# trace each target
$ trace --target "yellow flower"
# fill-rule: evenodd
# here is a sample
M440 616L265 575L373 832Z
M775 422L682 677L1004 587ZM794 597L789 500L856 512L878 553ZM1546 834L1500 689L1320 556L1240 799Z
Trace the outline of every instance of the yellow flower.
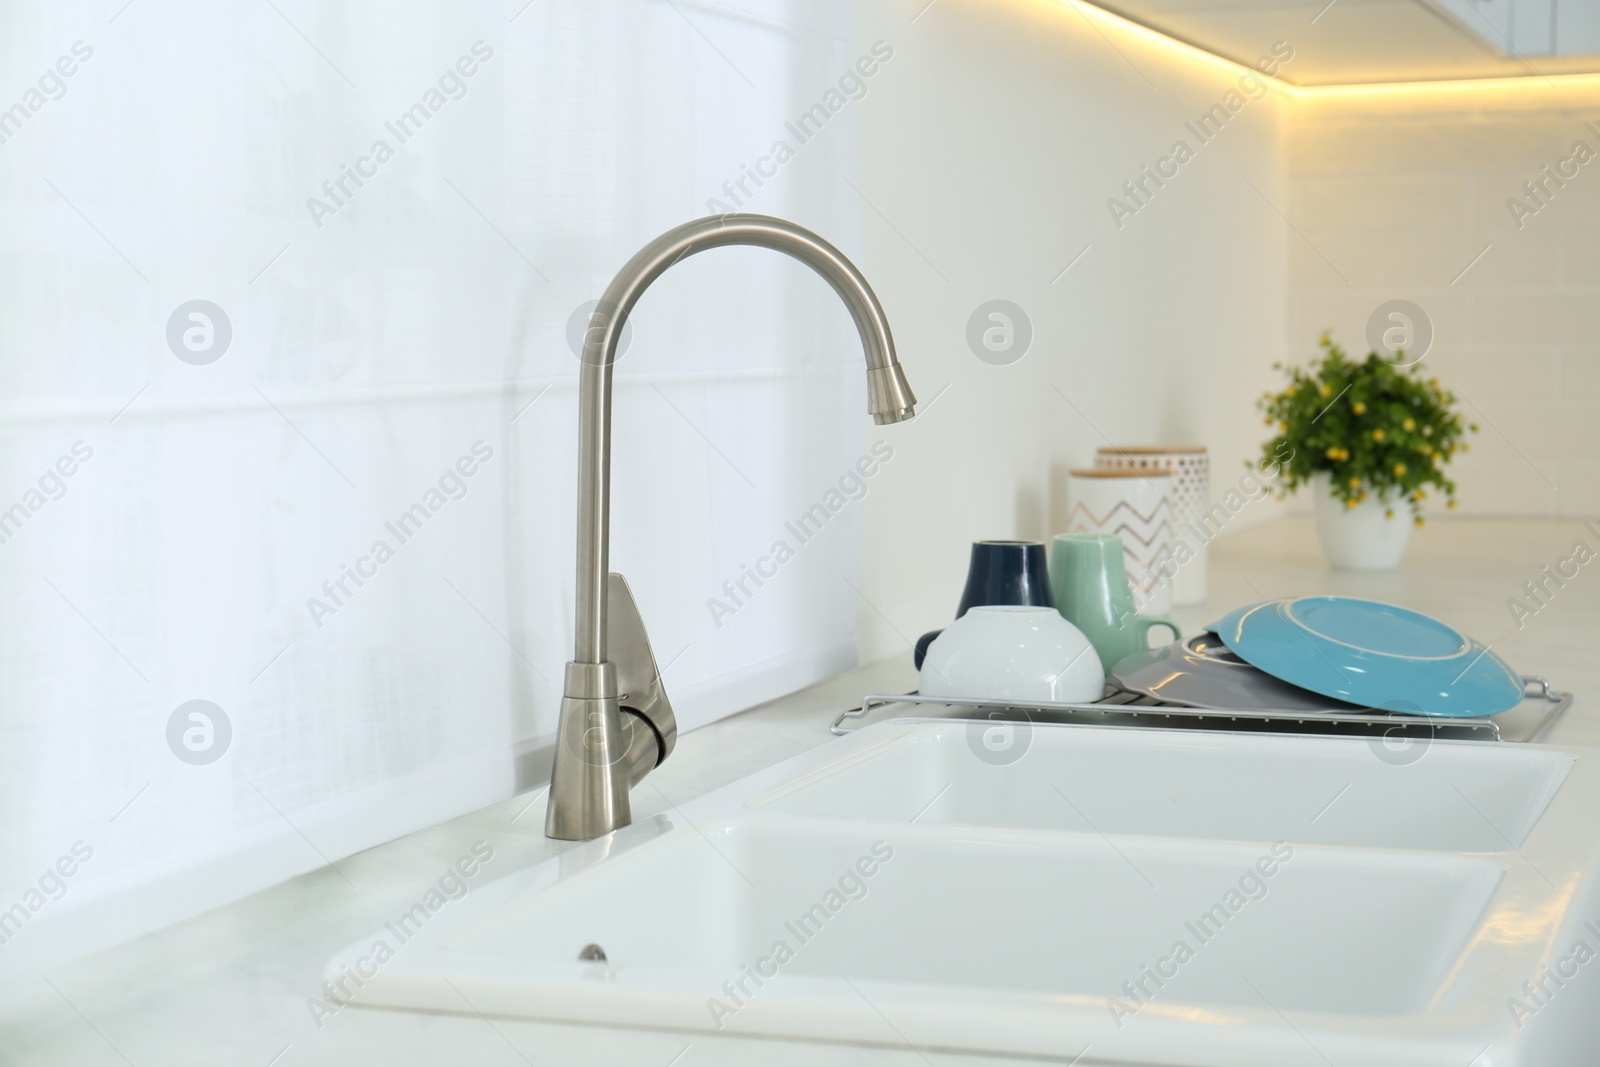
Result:
M1324 331L1320 336L1319 341L1319 345L1324 346L1331 344L1331 339L1329 331Z
M1393 519L1395 516L1394 510L1391 508L1386 509L1385 515L1386 519Z
M1419 515L1414 518L1414 526L1420 527L1424 525L1424 520L1422 516Z
M1340 459L1340 450L1336 447L1329 447L1325 453L1327 457L1336 461Z
M1384 441L1386 434L1385 429L1380 428L1372 430L1372 437L1374 441Z
M1358 488L1361 484L1361 479L1358 477L1350 477L1348 484L1353 488Z
M1403 477L1405 474L1407 469L1404 463L1394 464L1393 471L1396 477Z
M1346 505L1347 509L1354 509L1357 505L1357 501L1354 499L1346 499Z
M1425 498L1426 494L1424 491L1419 489L1413 492L1411 499L1414 501L1419 501Z
M1332 392L1331 385L1324 383L1320 386L1319 393L1325 398L1331 395Z
M1367 409L1364 403L1357 401L1352 403L1352 411L1358 416L1364 415Z
M1455 510L1458 505L1457 501L1454 499L1450 499L1447 504L1447 508L1451 510Z
M1296 395L1297 389L1293 384L1286 387L1284 394L1285 398L1291 398Z
M1288 430L1288 426L1287 422L1281 421L1278 424L1278 429L1285 432Z
M1415 430L1416 424L1414 420L1410 418L1404 420L1402 425L1404 430L1408 432Z
M1424 456L1431 455L1433 451L1432 445L1423 444L1417 447L1417 451Z
M1424 426L1422 430L1423 437L1431 437L1434 432L1434 428L1431 426Z

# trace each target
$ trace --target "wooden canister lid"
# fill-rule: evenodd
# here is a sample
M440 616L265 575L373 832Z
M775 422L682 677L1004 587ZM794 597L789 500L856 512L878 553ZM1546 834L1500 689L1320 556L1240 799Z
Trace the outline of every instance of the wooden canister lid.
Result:
M1100 468L1084 469L1069 469L1069 474L1075 477L1109 479L1136 478L1170 478L1173 473L1164 469L1128 469Z

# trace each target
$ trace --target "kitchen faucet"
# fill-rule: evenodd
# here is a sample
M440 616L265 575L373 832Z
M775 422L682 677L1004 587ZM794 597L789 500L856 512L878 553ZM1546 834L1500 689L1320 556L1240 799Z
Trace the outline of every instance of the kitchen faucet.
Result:
M697 219L666 232L641 249L616 275L592 316L582 349L575 654L566 667L546 821L547 837L585 841L631 824L629 790L671 754L677 727L639 612L623 576L609 572L610 430L614 363L626 318L642 294L665 271L684 258L721 245L749 245L780 251L811 267L826 280L850 310L865 350L869 408L876 424L898 423L915 415L915 398L897 359L889 324L877 297L856 267L837 249L813 232L784 220L743 212Z

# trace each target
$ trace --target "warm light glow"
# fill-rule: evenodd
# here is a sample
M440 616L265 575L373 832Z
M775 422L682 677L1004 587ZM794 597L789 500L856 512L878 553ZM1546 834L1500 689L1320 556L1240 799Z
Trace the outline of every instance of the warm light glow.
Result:
M1583 73L1466 79L1294 87L1298 96L1311 99L1369 95L1395 95L1411 93L1461 92L1506 92L1532 90L1552 92L1590 90L1600 90L1600 74Z
M1536 978L1540 970L1548 966L1557 948L1552 939L1570 910L1579 877L1574 874L1564 880L1564 887L1541 902L1538 895L1517 895L1503 903L1483 921L1460 953L1429 1002L1429 1009L1438 1008L1460 976L1484 945L1529 946L1542 946L1537 966L1529 977Z
M1230 76L1247 73L1262 77L1262 72L1255 68L1221 56L1163 33L1110 11L1079 0L1059 0L1060 3L1081 13L1085 18L1118 32L1213 67ZM1279 81L1280 85L1292 91L1296 88L1288 83Z
M1245 1026L1252 1020L1243 1014L1231 1013L1188 1005L1175 1005L1146 1001L1139 1007L1139 1012L1184 1022L1212 1026ZM1105 1010L1106 998L1099 995L1069 994L1052 994L1045 998L1060 1004L1088 1009L1101 1013Z
M1528 91L1600 91L1600 73L1581 73L1441 80L1301 86L1280 79L1272 79L1275 86L1294 98L1314 101L1346 97L1468 92L1494 93ZM1060 4L1076 11L1101 29L1139 40L1168 52L1211 67L1232 76L1248 73L1264 78L1263 73L1255 68L1218 55L1082 0L1055 0Z

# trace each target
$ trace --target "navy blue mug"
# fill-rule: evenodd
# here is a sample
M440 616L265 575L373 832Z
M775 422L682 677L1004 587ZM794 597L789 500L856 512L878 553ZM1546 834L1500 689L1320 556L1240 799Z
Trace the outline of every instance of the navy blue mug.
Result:
M1055 607L1047 566L1047 548L1042 542L990 540L973 543L966 584L955 616L960 619L970 608L982 606L1036 606ZM943 630L936 630L925 634L917 641L914 650L914 665L920 670L928 648Z

